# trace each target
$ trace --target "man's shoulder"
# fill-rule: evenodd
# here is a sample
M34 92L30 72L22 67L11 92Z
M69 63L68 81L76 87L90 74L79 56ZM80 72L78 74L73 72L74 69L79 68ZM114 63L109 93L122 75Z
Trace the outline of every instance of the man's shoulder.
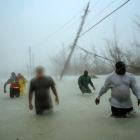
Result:
M89 78L90 78L89 74L88 77Z
M19 75L16 76L17 78L21 78L21 76Z
M11 79L7 79L9 80L5 81L9 84L11 81Z
M82 79L84 75L81 75L79 78L80 79L81 77Z
M49 81L53 81L53 78L52 77L48 75L45 75L43 76L45 80Z
M44 75L44 78L47 79L52 79L52 77L48 75Z
M115 72L115 71L111 73L106 77L106 79L110 79L116 75Z
M28 78L24 77L25 80L28 80L26 79Z
M125 75L129 77L133 77L133 74L128 72L126 72Z
M36 81L37 81L37 77L35 77L31 79L30 82L32 83Z

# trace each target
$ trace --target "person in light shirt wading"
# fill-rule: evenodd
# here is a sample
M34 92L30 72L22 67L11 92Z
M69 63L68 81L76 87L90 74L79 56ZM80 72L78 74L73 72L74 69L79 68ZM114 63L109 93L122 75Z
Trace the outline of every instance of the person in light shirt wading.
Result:
M96 97L95 102L97 106L100 102L100 97L110 89L111 89L111 97L110 102L112 114L111 116L118 117L126 117L126 114L132 111L133 109L133 105L130 96L130 88L135 96L137 97L138 101L138 106L140 103L140 90L137 84L136 83L135 79L131 73L126 72L126 66L124 62L120 61L118 61L115 66L116 66L116 71L111 73L112 74L108 75L106 79L104 84L100 90L97 96Z

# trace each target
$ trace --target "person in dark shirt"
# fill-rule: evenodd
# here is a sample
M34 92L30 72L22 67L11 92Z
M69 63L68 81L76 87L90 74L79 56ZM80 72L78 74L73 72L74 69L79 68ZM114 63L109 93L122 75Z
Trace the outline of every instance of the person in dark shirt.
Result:
M50 86L55 96L55 100L58 106L59 102L59 100L55 86L55 84L53 80L50 76L45 76L44 73L44 68L41 66L38 67L36 69L37 76L35 78L31 79L30 83L29 96L29 107L31 111L33 108L32 102L33 92L35 92L35 104L36 114L38 115L42 115L44 111L45 110L49 110L53 108L52 99L51 100L50 90Z
M80 89L83 94L86 93L91 93L91 91L89 87L88 86L89 82L90 84L93 88L95 91L95 88L93 84L89 75L88 76L88 72L86 69L84 72L84 75L81 75L78 80L78 84Z

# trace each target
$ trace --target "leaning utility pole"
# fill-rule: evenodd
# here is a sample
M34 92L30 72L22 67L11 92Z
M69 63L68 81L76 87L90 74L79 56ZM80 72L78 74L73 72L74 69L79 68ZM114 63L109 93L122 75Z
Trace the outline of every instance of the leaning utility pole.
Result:
M29 49L30 61L30 77L32 77L32 73L31 64L31 49L29 45Z
M81 32L85 19L86 16L88 12L89 4L91 2L89 2L85 11L84 16L83 15L82 21L79 28L77 35L74 41L73 45L71 49L71 51L66 62L60 77L60 81L61 80L63 76L66 69L67 68L72 55L75 48L75 46L77 42Z
M27 62L27 67L28 79L29 77L29 67Z

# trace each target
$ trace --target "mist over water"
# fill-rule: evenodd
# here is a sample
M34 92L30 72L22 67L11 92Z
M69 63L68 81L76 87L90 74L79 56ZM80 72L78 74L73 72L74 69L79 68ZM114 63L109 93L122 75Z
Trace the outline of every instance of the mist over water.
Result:
M60 104L57 106L54 101L54 97L51 91L51 93L53 100L54 108L52 112L46 112L41 116L36 116L35 109L32 111L30 111L28 105L28 89L25 95L20 97L18 100L17 98L11 99L9 97L9 93L3 93L3 89L1 86L0 102L0 111L1 116L0 123L0 139L5 140L16 140L17 137L20 140L26 140L24 139L33 140L42 140L46 139L53 140L63 140L61 139L70 140L87 140L85 139L91 140L95 139L99 140L103 139L104 140L112 139L116 140L121 139L126 139L131 140L135 138L137 140L140 136L139 132L140 118L139 108L137 105L137 99L132 93L131 96L136 114L133 118L116 118L110 117L111 113L111 109L109 103L108 98L110 98L110 91L109 91L101 97L100 104L95 106L95 98L107 75L101 75L103 76L98 75L99 78L92 80L96 88L96 92L92 90L92 94L82 94L78 87L77 82L78 76L70 76L72 77L67 76L61 81L55 81L60 101ZM138 86L140 83L140 76L135 76ZM2 79L0 82L2 86L2 84L7 79ZM8 92L8 86L7 89Z

